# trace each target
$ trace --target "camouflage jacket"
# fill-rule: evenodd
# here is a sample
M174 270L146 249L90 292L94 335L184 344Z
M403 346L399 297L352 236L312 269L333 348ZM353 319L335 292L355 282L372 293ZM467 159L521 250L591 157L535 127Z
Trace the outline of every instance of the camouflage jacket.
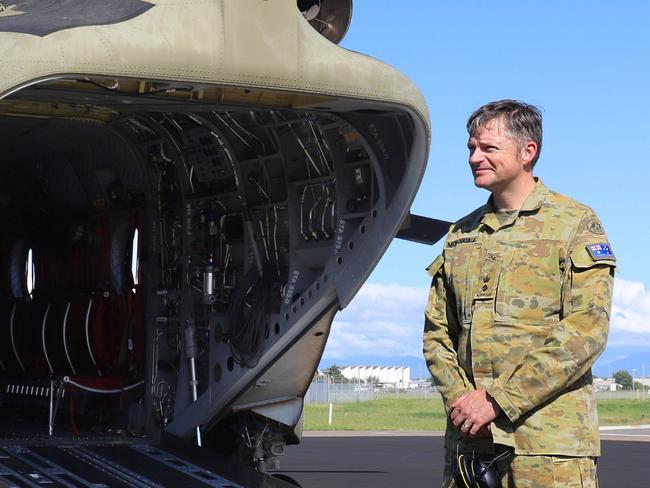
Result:
M446 238L442 254L427 269L433 279L425 312L424 353L430 371L447 406L467 390L486 388L504 412L491 424L494 443L514 446L517 454L551 454L575 456L598 456L600 452L597 415L590 368L606 344L611 304L615 259L601 224L591 209L575 201L551 191L539 181L521 209L500 222L490 202L453 225ZM458 430L450 425L447 430L446 446L492 451L490 439L461 439Z

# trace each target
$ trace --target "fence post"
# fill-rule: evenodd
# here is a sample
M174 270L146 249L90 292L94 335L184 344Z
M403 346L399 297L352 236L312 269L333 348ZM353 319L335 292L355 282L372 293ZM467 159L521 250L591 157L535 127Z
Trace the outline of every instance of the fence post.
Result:
M327 375L326 378L326 387L327 385L326 394L326 400L329 404L330 400L330 383L331 383L329 375Z

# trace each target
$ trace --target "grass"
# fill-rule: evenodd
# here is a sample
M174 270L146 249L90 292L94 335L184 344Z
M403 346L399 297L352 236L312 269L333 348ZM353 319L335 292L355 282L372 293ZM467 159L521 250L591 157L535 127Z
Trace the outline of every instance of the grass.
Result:
M329 406L325 404L305 404L304 430L382 430L427 431L444 430L445 422L445 415L441 400L405 399L383 399L362 402L344 403L333 404L333 424L328 426L328 412Z
M316 431L336 430L338 431L373 430L430 431L442 431L445 427L445 416L441 399L383 399L363 402L333 404L333 424L328 426L328 404L305 404L304 430ZM598 400L598 407L600 425L633 425L650 423L650 400Z
M610 400L598 400L598 412L601 425L631 425L650 424L650 400L637 400L614 399Z

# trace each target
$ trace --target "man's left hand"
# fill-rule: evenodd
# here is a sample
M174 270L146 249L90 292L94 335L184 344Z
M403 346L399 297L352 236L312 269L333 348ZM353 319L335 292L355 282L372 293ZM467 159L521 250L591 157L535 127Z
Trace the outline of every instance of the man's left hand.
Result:
M454 426L460 429L465 435L476 436L483 427L488 425L501 413L501 409L495 400L489 395L485 389L480 389L463 394L450 405L451 409L450 418Z

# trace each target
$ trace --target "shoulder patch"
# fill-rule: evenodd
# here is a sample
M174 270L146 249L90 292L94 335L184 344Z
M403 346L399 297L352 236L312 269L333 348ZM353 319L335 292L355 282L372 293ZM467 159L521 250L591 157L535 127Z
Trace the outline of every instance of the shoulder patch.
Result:
M589 253L594 261L602 260L606 259L609 260L614 259L614 255L609 244L610 243L596 243L587 245L586 248Z
M602 226L598 220L596 219L591 219L587 224L587 226L588 230L595 234L601 235L604 234L604 230Z

